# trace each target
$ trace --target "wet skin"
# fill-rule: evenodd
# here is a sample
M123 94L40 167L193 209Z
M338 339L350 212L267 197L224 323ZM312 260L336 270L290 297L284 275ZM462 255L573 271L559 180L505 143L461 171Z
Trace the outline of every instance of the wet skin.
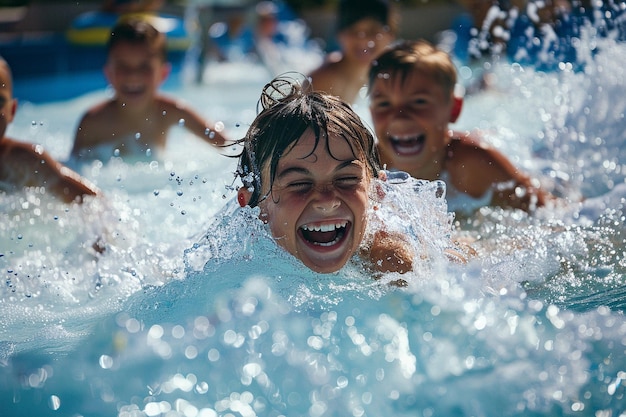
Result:
M366 212L369 206L368 194L370 181L366 167L353 153L348 143L343 138L330 136L330 156L325 141L323 137L315 150L313 131L307 130L296 145L289 149L280 159L275 180L267 197L259 203L261 210L261 219L270 225L271 231L278 244L314 271L322 273L334 272L343 267L359 248L366 225ZM263 184L264 192L269 189L269 179Z

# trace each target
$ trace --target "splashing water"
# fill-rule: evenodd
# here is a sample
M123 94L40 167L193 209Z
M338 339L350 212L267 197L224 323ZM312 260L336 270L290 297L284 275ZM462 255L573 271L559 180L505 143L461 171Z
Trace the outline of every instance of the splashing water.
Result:
M105 191L105 198L67 207L37 190L1 197L0 262L4 274L0 302L0 404L5 415L174 416L404 416L475 415L520 416L617 416L625 413L626 345L626 274L624 216L624 132L626 47L622 44L601 38L601 47L583 71L567 70L545 73L521 65L500 63L492 68L493 88L469 97L458 128L479 128L516 163L572 202L562 207L543 209L531 216L521 212L484 208L470 218L456 220L453 232L437 183L389 185L387 218L396 229L409 230L429 256L419 260L414 271L403 276L409 287L397 288L385 284L399 277L391 274L375 282L356 260L336 274L320 275L306 269L274 243L253 209L241 209L231 200L235 160L221 156L182 130L174 130L162 161L126 163L120 159L85 166L80 171ZM61 160L70 150L73 125L87 104L101 98L96 93L66 103L22 106L9 134L42 144ZM231 72L225 81L175 91L240 137L251 120L264 79L234 84ZM478 255L465 265L451 264L440 254L447 236L470 240ZM90 245L97 236L107 240L107 252L96 256Z

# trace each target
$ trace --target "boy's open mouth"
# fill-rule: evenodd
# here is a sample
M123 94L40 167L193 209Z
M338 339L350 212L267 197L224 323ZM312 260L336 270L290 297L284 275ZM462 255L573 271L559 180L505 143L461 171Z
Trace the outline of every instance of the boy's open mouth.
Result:
M304 240L313 245L324 247L330 247L339 243L346 234L350 224L348 221L342 221L332 224L310 225L306 224L300 227L300 233Z
M389 136L390 142L395 152L399 155L414 155L420 153L423 149L426 137L425 134L417 134L419 135L405 136Z
M134 96L140 95L144 93L145 89L145 87L140 85L127 85L122 88L124 94Z

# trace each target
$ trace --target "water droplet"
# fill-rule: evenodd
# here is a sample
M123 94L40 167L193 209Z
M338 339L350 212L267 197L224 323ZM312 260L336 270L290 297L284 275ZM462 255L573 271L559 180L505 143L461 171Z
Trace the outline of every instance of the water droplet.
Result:
M178 190L177 193L178 196L182 196L183 195L183 191L182 190Z
M157 196L160 194L160 191L155 189L153 192L154 195Z
M208 392L209 385L204 381L199 383L195 386L195 391L199 394L204 394Z
M113 358L107 355L101 355L99 359L99 365L100 365L102 369L110 369L113 365Z
M137 140L141 138L141 133L139 132L138 131L135 135L135 139Z
M183 118L179 119L178 124L180 127L184 127L185 123L185 119L181 119Z
M60 398L58 396L54 395L51 395L49 399L49 407L53 410L57 410L60 408L61 402Z

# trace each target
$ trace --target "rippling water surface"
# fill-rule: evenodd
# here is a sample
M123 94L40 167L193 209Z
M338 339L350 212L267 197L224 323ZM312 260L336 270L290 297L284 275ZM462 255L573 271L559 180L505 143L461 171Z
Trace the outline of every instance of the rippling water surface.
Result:
M321 275L307 270L275 245L252 210L240 210L232 200L235 160L222 156L178 127L172 134L163 160L151 163L114 160L81 168L81 172L104 190L104 198L68 207L37 191L1 197L0 262L3 279L0 289L0 402L4 415L125 416L539 416L617 416L626 414L626 322L626 274L624 216L626 161L625 85L626 47L605 39L594 61L582 71L537 72L518 65L496 64L491 88L468 97L458 129L480 128L521 167L541 178L545 185L572 202L557 209L544 209L533 215L487 208L449 227L444 204L431 186L397 188L388 201L405 212L390 223L411 231L425 248L438 248L449 234L471 240L478 256L466 265L451 264L435 252L416 263L415 271L404 276L410 285L401 289L387 285L394 275L373 282L356 261L337 274ZM223 72L212 72L203 87L188 86L172 91L240 137L254 117L257 97L267 79L245 67L234 66ZM71 147L73 131L82 111L107 93L94 93L67 102L36 105L22 103L9 135L44 144L53 155L65 161ZM90 245L96 235L107 240L107 252L95 255ZM356 109L369 121L364 103Z

